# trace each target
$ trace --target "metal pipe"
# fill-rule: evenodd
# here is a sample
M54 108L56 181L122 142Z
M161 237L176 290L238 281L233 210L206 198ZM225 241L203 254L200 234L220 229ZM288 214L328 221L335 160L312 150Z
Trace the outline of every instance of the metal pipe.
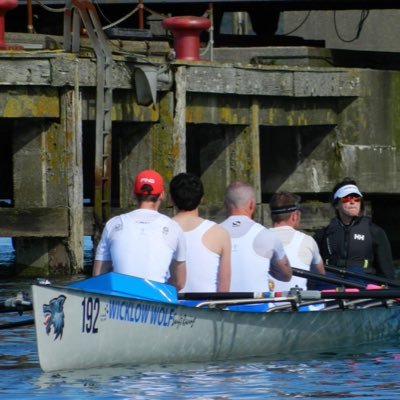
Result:
M139 24L139 29L143 30L144 28L144 17L143 4L143 0L139 0L138 4L138 8Z
M28 33L34 33L33 19L32 6L32 0L27 0L27 29Z

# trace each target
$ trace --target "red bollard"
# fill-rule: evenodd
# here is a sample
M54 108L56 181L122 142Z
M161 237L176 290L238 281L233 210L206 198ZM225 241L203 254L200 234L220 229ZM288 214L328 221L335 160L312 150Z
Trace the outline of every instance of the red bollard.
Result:
M210 28L211 24L210 20L204 17L186 16L177 16L165 18L162 23L164 28L169 30L173 33L174 39L174 47L177 59L196 61L200 60L200 41L199 36L201 31L205 30Z
M5 42L5 14L6 14L8 10L15 8L18 4L18 0L0 0L0 50L4 50L8 49L17 47L15 46L8 46Z

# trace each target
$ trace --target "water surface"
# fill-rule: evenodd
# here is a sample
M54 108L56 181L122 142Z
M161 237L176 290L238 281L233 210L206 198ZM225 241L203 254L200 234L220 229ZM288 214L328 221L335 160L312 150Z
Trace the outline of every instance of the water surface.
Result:
M295 358L278 360L256 359L224 362L198 363L175 365L158 365L121 367L50 373L42 372L39 365L36 347L34 327L30 326L4 330L0 328L0 399L68 399L72 398L87 399L216 399L220 400L243 399L400 399L400 339L352 349L337 353L311 354ZM19 280L9 281L1 280L0 300L14 296L21 290L29 293L32 280ZM12 261L13 252L9 242L0 238L0 264ZM32 318L31 313L25 313L21 316L15 313L0 314L0 326L6 323Z

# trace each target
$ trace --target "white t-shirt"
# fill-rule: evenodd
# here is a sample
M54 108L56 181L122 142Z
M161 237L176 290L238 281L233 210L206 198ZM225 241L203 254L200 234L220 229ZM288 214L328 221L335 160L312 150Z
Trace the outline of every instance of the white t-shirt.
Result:
M264 292L269 291L269 282L270 280L269 269L271 261L279 260L285 257L285 253L281 240L269 230L246 216L232 216L221 223L221 226L227 230L230 234L232 243L231 270L231 292Z
M186 285L180 292L216 292L217 290L219 266L220 264L220 255L211 251L203 243L203 235L216 223L205 219L201 224L191 231L185 231L184 234L186 241L187 252L186 263Z
M185 261L186 255L185 241L182 229L174 220L154 210L138 209L131 212L114 217L108 221L103 231L102 236L96 251L95 260L112 261L113 271L124 274L131 275L160 282L166 282L169 277L169 269L172 259L179 261Z

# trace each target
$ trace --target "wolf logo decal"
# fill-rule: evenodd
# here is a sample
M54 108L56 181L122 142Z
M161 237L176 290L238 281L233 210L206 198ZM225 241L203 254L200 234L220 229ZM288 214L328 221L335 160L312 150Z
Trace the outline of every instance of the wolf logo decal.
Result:
M64 324L64 318L63 305L66 299L65 295L61 295L56 298L50 300L49 304L43 304L43 311L45 319L44 324L46 327L46 332L49 336L51 330L53 326L53 332L55 336L54 339L55 340L59 338L61 340L63 332Z

